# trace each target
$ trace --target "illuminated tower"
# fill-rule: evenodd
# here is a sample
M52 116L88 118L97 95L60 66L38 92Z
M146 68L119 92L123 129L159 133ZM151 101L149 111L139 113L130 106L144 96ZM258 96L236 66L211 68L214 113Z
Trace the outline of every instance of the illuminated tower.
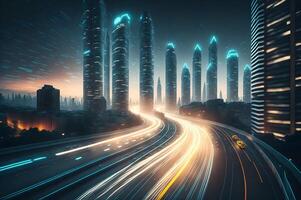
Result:
M238 101L238 56L239 56L236 50L235 50L232 49L228 51L227 55L226 59L227 57L227 101L229 102Z
M140 19L140 108L145 111L149 111L153 110L154 92L154 81L153 76L154 72L153 59L153 33L152 20L148 13L144 12Z
M107 32L105 41L104 58L104 96L107 102L108 107L110 104L110 37L108 32Z
M297 0L275 1L251 0L251 7L251 98L251 128L253 133L272 134L279 138L284 138L286 135L301 134L301 40L301 14L301 4Z
M182 70L181 81L181 101L182 105L185 105L190 104L190 94L191 96L190 87L190 74L189 69L187 64L185 63Z
M206 83L204 83L203 88L202 98L202 102L206 102L207 100L207 96L206 98L207 95L206 90L207 88Z
M193 87L192 91L193 101L201 102L201 61L202 57L201 56L201 52L202 50L200 45L198 44L197 44L194 49L193 58L193 67L192 71Z
M84 110L88 111L97 112L99 111L101 102L101 98L103 95L103 57L104 43L103 39L104 25L104 4L103 0L85 0L84 3L83 26L83 90Z
M162 88L161 84L160 77L158 78L157 87L157 104L162 104Z
M249 65L245 65L244 69L243 80L243 101L246 103L250 103L251 99L251 90L250 92L251 86L251 70Z
M209 53L209 64L207 70L207 100L216 99L217 99L217 40L215 36L214 36L210 38Z
M167 110L171 110L173 111L176 109L177 105L177 61L175 51L175 47L173 43L168 43L167 45L166 58L166 68L165 72L166 90L165 94L166 102L165 100L166 108Z
M112 50L112 59L113 63L112 70L112 81L113 85L112 100L112 108L116 110L128 110L129 100L129 34L130 16L126 13L115 18L114 23L112 35L112 43L113 41Z

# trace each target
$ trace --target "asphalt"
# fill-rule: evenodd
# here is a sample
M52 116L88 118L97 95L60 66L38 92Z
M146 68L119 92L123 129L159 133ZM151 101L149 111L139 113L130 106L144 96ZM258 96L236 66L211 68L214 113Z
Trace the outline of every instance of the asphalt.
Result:
M135 129L129 129L99 137L89 137L77 139L67 139L63 142L53 143L35 147L12 149L0 154L0 199L157 199L227 199L231 200L262 199L299 199L300 172L291 162L269 146L251 135L223 124L166 113L167 120L163 121L149 115L145 125ZM232 134L237 136L246 143L246 148L241 150L231 138Z

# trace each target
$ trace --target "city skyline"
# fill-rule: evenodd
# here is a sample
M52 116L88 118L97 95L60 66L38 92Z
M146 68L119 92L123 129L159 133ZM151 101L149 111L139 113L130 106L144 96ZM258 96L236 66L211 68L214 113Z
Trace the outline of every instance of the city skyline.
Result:
M226 1L212 0L163 1L159 0L2 0L0 4L0 36L0 169L0 199L118 199L194 200L229 199L233 200L266 199L281 199L290 200L301 199L301 81L301 0L230 0Z
M162 76L162 85L165 85L164 72L164 48L167 42L172 40L178 49L178 59L180 64L186 62L191 65L194 47L198 42L203 47L202 70L202 86L205 79L205 68L208 58L207 48L209 44L208 40L212 34L216 35L219 41L219 48L218 91L222 90L226 95L226 87L224 87L226 80L222 73L225 72L226 64L224 57L225 52L232 46L242 46L237 48L241 56L241 64L239 72L240 73L239 96L242 97L242 81L243 65L249 63L249 46L245 44L243 39L230 39L231 31L227 32L218 30L217 22L211 24L214 28L210 27L206 28L204 26L208 23L201 18L191 19L191 23L198 24L198 30L194 34L189 28L181 34L166 31L162 19L164 19L164 13L158 14L154 11L153 5L146 4L141 6L141 9L134 8L135 1L122 2L128 6L120 5L122 9L114 7L111 2L107 2L107 7L108 19L106 23L112 26L114 16L126 11L128 11L132 18L131 31L130 58L130 87L129 92L132 100L139 101L139 77L135 75L139 72L139 43L137 31L132 31L139 27L139 19L144 9L153 15L154 31L154 80ZM71 10L64 3L57 15L52 15L55 17L46 16L45 20L49 20L50 26L58 26L53 24L57 17L61 17L60 27L54 32L48 33L51 37L57 34L62 34L56 42L60 46L67 43L70 48L66 47L55 50L59 53L55 60L45 60L44 55L32 61L26 63L27 58L33 57L35 53L30 51L22 53L21 57L15 61L10 60L8 55L6 60L2 61L0 69L4 76L0 79L0 83L3 89L22 90L22 91L33 92L44 84L45 80L41 77L46 77L47 83L51 84L60 89L63 96L82 96L82 82L81 57L80 37L81 39L80 14L75 10L82 10L82 3L75 1L74 5ZM40 37L46 37L43 31L44 27L38 26L40 22L31 22L31 24L38 24L36 30L37 37L33 38L33 44L42 48L48 48L52 51L53 43L39 44L38 43ZM13 16L12 18L8 18L11 23L10 27L15 28L20 16ZM26 8L24 12L28 12L32 9L36 9L41 5L35 1L33 8L27 8L25 2L23 6ZM19 47L21 44L14 40L6 47ZM212 3L204 3L204 5L195 5L200 9L205 9L205 7L211 7ZM18 10L20 5L11 3L7 5ZM245 6L246 11L244 19L248 19L248 6ZM10 50L2 49L3 55L9 54ZM181 72L178 68L178 85L180 85L180 76ZM36 15L42 15L38 12L34 15L28 15L29 20ZM49 3L48 1L49 6L57 6L58 2ZM246 38L249 33L248 27L245 25ZM26 31L31 25L20 27ZM175 11L179 9L179 5L174 3ZM177 23L182 24L182 20L176 17ZM181 40L182 38L189 41L185 45ZM190 35L188 40L184 37L183 33ZM71 37L70 38L61 37L65 34ZM181 89L178 87L177 93L180 94ZM24 81L17 79L24 76ZM163 91L161 96L165 97L165 91ZM16 34L16 39L19 40L20 36ZM229 42L229 40L235 40L238 42ZM61 25L68 23L67 27ZM4 15L10 15L4 11ZM24 44L30 41L24 40ZM244 21L238 24L245 24ZM232 4L237 4L237 2L232 2ZM9 37L4 33L4 37ZM66 40L61 42L63 38ZM156 87L154 92L156 95ZM74 17L74 20L70 21Z

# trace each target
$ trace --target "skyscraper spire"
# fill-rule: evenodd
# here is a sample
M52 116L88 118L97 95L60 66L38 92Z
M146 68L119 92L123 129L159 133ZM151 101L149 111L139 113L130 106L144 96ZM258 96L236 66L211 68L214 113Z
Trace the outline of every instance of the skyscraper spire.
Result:
M226 57L227 61L227 101L229 102L238 101L238 58L239 56L237 51L233 49L232 49L230 50L229 50Z
M214 99L218 98L217 97L217 40L216 36L212 36L210 40L209 51L209 62L207 70L207 100Z
M177 105L177 61L175 51L175 45L171 42L170 41L167 45L166 58L166 66L165 75L166 85L165 83L166 89L165 95L166 101L165 100L166 108L168 110L174 111Z
M190 74L189 69L187 64L185 63L182 70L181 81L181 101L182 105L185 105L190 104L190 94L191 96L190 89Z
M145 111L149 111L153 110L154 92L154 83L153 76L154 72L153 61L153 29L152 20L150 16L147 12L144 12L141 17L140 20L140 108Z
M112 54L113 63L112 70L113 76L112 74L113 89L112 108L116 110L128 110L129 102L129 33L130 17L127 13L119 16L115 18L112 36L113 45L112 48L113 51Z
M245 65L244 69L243 80L243 101L246 103L250 103L251 99L251 70L249 65Z
M202 56L201 52L202 50L200 45L198 44L197 43L194 49L193 57L193 61L192 76L193 82L192 91L193 101L201 101L201 71L202 73L201 66L201 62Z
M83 90L84 110L88 111L97 112L99 111L101 102L101 98L103 95L103 63L104 41L103 42L104 34L104 19L105 13L103 0L85 0L84 3L83 26L83 85Z

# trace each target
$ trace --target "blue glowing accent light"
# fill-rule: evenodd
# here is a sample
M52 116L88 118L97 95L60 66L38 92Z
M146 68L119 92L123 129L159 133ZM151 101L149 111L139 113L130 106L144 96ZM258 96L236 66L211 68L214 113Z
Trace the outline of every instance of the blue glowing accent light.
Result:
M33 162L31 159L29 159L27 160L21 161L6 165L0 167L0 172L8 170L14 168L22 166L29 164Z
M238 59L239 56L237 51L233 49L232 49L228 51L226 59L227 58L228 59L232 57L237 57Z
M33 161L37 161L46 159L48 157L40 157L33 159Z
M81 155L80 157L75 158L76 162L77 161L82 159Z
M83 54L86 55L90 53L91 51L90 50L86 50L86 52L85 50Z
M215 43L217 43L217 39L216 36L212 36L210 42L210 44Z
M175 48L175 47L174 43L170 42L167 44L167 47L170 47Z
M186 63L184 63L183 68L185 68L189 69L188 64Z
M246 64L244 68L244 71L249 70L251 70L250 65Z
M132 20L131 19L129 14L128 13L124 13L126 14L122 14L121 16L116 17L114 21L114 25L115 25L119 24L122 20L123 18L127 18L128 21Z
M0 172L15 168L30 164L34 162L46 159L48 157L37 157L39 158L29 159L21 161L6 165L0 167Z
M200 45L198 44L197 43L194 49L195 51L199 50L197 51L202 51L202 49Z
M211 68L212 64L213 63L209 63L207 67L207 71L208 70Z

